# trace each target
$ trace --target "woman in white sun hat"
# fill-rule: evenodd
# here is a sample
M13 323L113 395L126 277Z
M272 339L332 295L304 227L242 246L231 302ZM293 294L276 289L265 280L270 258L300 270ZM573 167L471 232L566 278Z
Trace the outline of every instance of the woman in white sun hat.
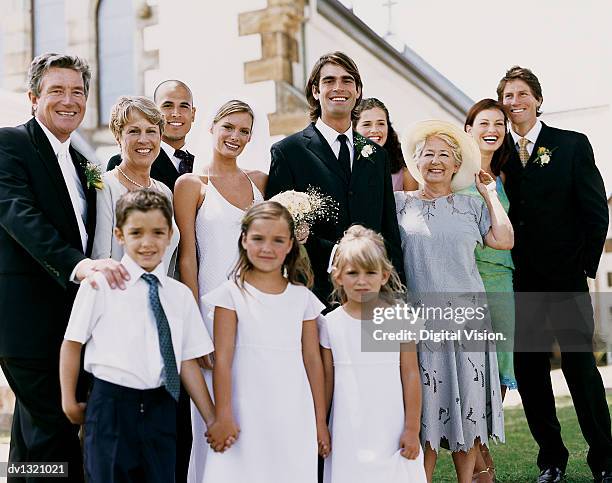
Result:
M486 340L478 345L466 340L463 328L491 328L488 313L471 321L458 315L486 305L485 290L476 265L474 250L477 245L509 250L513 245L513 232L511 224L497 197L492 177L480 169L480 153L475 141L459 127L446 121L431 120L417 123L409 131L403 142L403 148L408 168L421 187L416 191L395 193L408 291L413 300L426 306L442 306L456 316L451 320L435 320L426 317L426 328L433 329L435 324L445 323L445 327L463 336L461 340L422 339L418 344L423 394L421 438L424 449L426 474L431 483L439 448L443 447L452 451L458 482L472 482L475 458L480 442L487 442L490 437L504 441L503 416L495 346ZM482 199L457 193L475 182Z

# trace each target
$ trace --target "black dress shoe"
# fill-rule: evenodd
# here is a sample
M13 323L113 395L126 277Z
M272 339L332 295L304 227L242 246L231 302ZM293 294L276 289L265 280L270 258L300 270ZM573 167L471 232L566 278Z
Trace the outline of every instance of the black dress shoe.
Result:
M612 483L612 470L610 471L606 471L602 472L600 476L596 476L594 479L594 483Z
M541 471L537 480L537 483L558 483L564 481L564 477L565 473L564 471L557 467L550 467Z

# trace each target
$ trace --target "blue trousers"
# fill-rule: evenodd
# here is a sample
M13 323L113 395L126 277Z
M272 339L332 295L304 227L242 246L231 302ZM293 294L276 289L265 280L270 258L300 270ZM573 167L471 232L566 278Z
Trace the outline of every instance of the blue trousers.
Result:
M94 378L93 386L86 409L84 450L86 475L88 483L173 483L175 475L176 453L176 422L177 404L164 388L141 390L124 387Z

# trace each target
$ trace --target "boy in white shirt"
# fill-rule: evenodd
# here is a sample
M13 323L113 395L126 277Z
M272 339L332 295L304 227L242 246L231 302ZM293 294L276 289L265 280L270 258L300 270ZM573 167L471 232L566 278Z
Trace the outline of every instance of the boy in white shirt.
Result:
M117 202L115 235L126 251L121 262L131 275L125 291L111 290L101 273L93 277L99 288L94 290L89 282L83 282L77 294L60 353L60 376L63 410L73 424L85 424L85 469L89 483L121 481L173 482L176 456L176 406L181 381L209 427L213 424L214 413L213 404L196 359L214 350L193 296L186 286L168 277L161 262L172 235L172 208L166 196L152 190L140 190L127 193ZM94 380L88 403L77 402L75 395L82 345L86 343L84 369L93 374Z

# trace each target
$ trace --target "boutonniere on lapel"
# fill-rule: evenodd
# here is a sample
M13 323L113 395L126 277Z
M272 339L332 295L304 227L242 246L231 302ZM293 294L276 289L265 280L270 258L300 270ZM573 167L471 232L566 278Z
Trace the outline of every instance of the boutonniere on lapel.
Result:
M551 149L542 146L537 149L536 155L538 156L534 159L534 163L542 167L546 166L551 160L552 154L556 148Z
M104 188L104 184L102 180L102 172L100 166L96 164L89 161L83 161L82 164L84 171L87 183L87 189L94 188L100 190Z
M362 157L367 159L376 152L376 147L368 142L366 138L359 134L355 133L354 142L355 147L355 151L358 155L357 159L362 158Z

